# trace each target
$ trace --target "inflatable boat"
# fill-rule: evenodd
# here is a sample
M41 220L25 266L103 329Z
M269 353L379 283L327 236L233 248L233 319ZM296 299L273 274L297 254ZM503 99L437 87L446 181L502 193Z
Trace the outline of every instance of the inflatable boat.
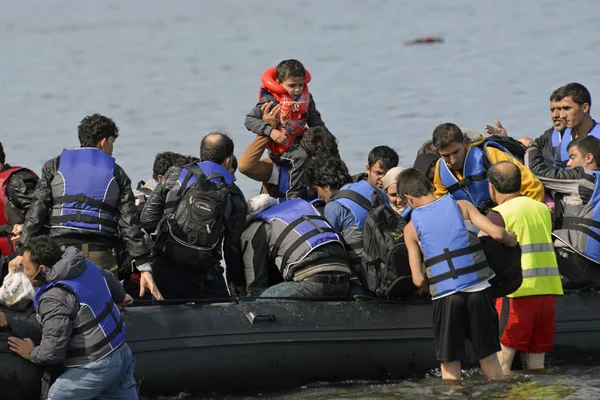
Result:
M335 302L301 301L269 302L242 301L226 303L140 307L129 308L123 311L127 327L127 340L136 358L136 377L141 383L141 394L152 395L184 393L229 393L271 390L294 387L315 381L376 380L406 377L439 366L435 356L432 326L432 307L430 301L388 302L365 298L353 301ZM600 353L600 295L592 292L561 296L557 303L557 322L554 349L550 355L554 362L577 364L593 362ZM34 316L21 312L3 310L16 322L11 330L0 330L0 399L39 399L41 369L9 351L6 342L8 335L26 336L35 329Z

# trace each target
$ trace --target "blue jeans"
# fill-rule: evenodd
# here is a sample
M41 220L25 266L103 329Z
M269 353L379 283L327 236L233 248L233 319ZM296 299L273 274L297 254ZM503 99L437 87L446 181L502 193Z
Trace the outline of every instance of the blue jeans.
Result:
M109 400L137 400L138 396L134 376L135 362L129 347L126 343L122 348L101 359L80 367L70 368L60 376L49 389L48 400L84 400L88 399Z
M313 282L309 281L301 281L299 282L283 282L268 288L260 294L260 297L275 297L298 298L316 298L325 297L340 298L345 295L348 289L348 283L338 283L334 284ZM267 298L262 301L268 300Z

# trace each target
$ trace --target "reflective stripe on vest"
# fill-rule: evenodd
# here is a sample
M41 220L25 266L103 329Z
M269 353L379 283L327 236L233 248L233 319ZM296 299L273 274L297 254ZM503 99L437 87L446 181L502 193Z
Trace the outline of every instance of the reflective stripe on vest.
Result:
M290 267L301 261L316 248L327 243L337 242L342 244L340 238L333 230L329 224L315 209L309 202L301 199L292 199L273 206L258 214L254 219L268 222L271 226L273 238L277 238L273 247L270 258L274 260L280 260L279 266L284 278L288 278Z
M555 165L555 167L565 167L569 159L568 147L572 140L572 128L567 128L562 134L558 131L554 130L552 136L552 144L554 149L555 159L560 160L560 165ZM593 126L588 134L597 138L600 139L600 125L593 119Z
M565 205L564 216L557 221L557 228L554 234L557 238L565 243L574 250L596 263L600 264L600 170L589 171L595 178L595 185L590 199L586 205L582 206L571 206Z
M86 269L81 275L71 279L43 284L35 295L34 305L38 310L40 297L49 289L55 287L68 291L77 297L80 307L77 315L73 323L74 327L64 363L68 367L82 365L89 363L88 357L95 355L97 360L117 349L125 341L126 329L118 309L112 300L112 296L105 279L100 269L90 261L86 259Z
M362 231L364 228L364 224L368 213L372 207L372 203L371 199L375 189L372 185L365 180L361 180L361 181L344 185L332 198L331 200L339 203L348 209L352 214L354 218L354 224Z
M522 252L521 265L523 272L523 282L520 288L507 297L519 297L535 295L559 295L563 294L559 272L551 234L552 225L550 211L546 205L525 196L519 196L508 200L493 209L502 215L507 231L515 232L519 240Z
M69 228L96 231L103 231L117 235L116 210L120 195L120 189L115 179L115 162L114 158L100 150L93 148L81 148L74 150L63 150L60 158L58 171L51 183L52 187L53 205L50 221L52 228Z
M443 159L439 160L437 168L442 183L456 200L466 200L477 206L486 201L490 200L487 176L487 170L484 166L484 158L488 157L487 152L487 147L490 146L510 154L503 146L495 142L485 141L482 145L472 146L467 150L463 166L462 176L463 178L459 181L450 168Z
M424 206L418 207L412 211L411 220L416 230L424 256L431 296L434 300L487 281L495 275L488 264L479 241L475 234L467 229L460 210L455 200L449 195L445 195L435 201Z

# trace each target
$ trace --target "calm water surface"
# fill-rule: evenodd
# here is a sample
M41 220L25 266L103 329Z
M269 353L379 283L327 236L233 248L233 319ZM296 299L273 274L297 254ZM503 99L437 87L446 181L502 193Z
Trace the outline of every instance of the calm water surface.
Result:
M83 116L97 111L115 119L121 132L114 155L134 181L149 178L155 153L166 150L197 155L201 137L213 130L224 130L233 136L238 156L253 137L243 126L245 115L256 102L261 71L285 58L299 58L312 71L311 91L329 128L339 137L342 155L353 173L363 170L369 148L385 143L399 151L402 166L412 166L415 152L437 124L448 121L479 129L497 117L515 137L540 135L549 125L548 97L555 88L570 81L582 82L593 94L600 93L600 37L598 0L481 1L477 0L429 1L383 0L307 0L297 3L256 0L185 1L119 1L85 2L72 0L16 2L0 1L0 136L10 161L39 170L43 162L66 148L77 147L76 126ZM275 395L257 395L253 398L396 398L449 399L469 397L492 398L600 398L599 369L561 367L544 376L523 376L501 383L484 383L476 377L458 386L444 385L434 378L373 385L356 383L339 386L318 385ZM404 47L403 41L424 35L440 35L446 40L444 44ZM240 176L238 182L248 197L257 192L257 185Z

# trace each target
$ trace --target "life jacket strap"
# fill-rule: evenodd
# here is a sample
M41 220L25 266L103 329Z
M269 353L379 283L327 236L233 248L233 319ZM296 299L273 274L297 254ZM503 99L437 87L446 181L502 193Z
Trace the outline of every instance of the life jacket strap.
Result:
M463 190L467 189L468 185L473 182L476 181L482 181L487 179L487 174L486 172L484 173L475 175L463 178L454 184L448 187L447 188L448 192L451 194L458 190L462 189Z
M448 261L450 263L453 258L470 254L483 250L481 243L477 243L477 244L456 250L450 251L448 249L444 249L444 253L440 255L425 260L425 265L428 267L444 261Z
M562 224L560 229L569 229L582 232L583 233L600 243L600 234L594 231L589 227L600 229L600 222L591 219L578 217L562 217Z
M448 279L455 279L462 275L464 275L482 270L489 267L487 261L482 261L471 266L452 270L434 277L428 279L428 283L431 285L434 285L440 282L444 281Z
M297 239L289 248L284 255L282 259L281 266L285 267L289 258L303 243L307 241L311 238L319 234L327 232L328 233L335 233L332 228L320 228L319 230L315 229L308 232Z
M59 224L65 222L73 221L74 222L81 222L88 223L97 224L105 226L110 226L115 224L115 220L111 219L97 217L83 214L80 212L75 212L77 213L58 216L51 216L50 222Z
M274 259L277 255L278 251L286 237L299 225L304 222L310 222L314 226L323 231L327 228L320 228L312 221L317 220L321 220L325 221L325 217L314 215L316 216L308 216L304 215L289 223L283 230L277 239L275 243L271 252L271 258Z
M368 211L370 211L373 207L371 201L358 193L354 191L350 190L341 190L332 196L330 200L333 200L339 198L346 198L353 201Z
M84 204L92 206L112 214L116 213L117 208L113 206L93 198L87 196L83 194L78 194L76 195L71 195L61 196L54 198L54 203L57 204L73 203L77 203L76 209L77 208L81 209Z

